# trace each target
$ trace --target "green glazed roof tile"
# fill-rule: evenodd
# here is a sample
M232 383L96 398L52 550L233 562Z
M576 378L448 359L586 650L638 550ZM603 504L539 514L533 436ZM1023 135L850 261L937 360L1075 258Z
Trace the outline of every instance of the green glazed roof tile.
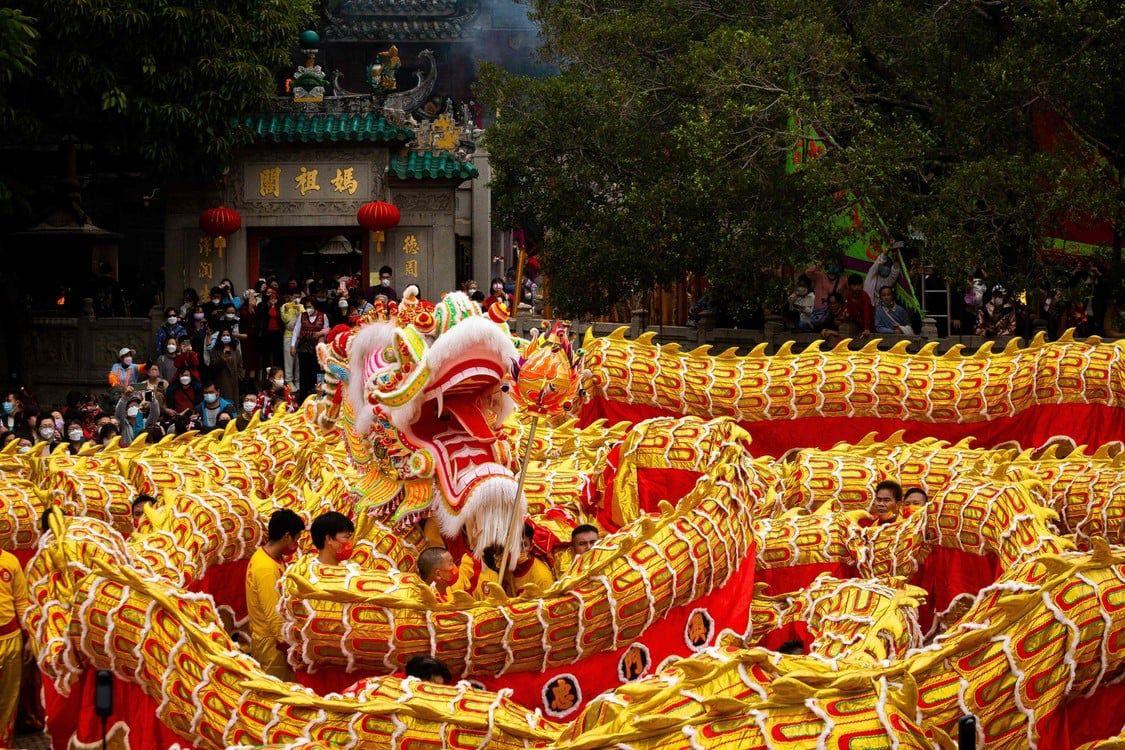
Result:
M407 142L415 136L411 130L392 124L381 116L373 113L361 114L338 114L324 113L302 114L279 114L281 113L246 117L243 123L253 131L255 140L287 143L368 141L373 142Z
M479 172L473 164L459 159L453 154L446 152L424 152L412 151L406 156L392 156L389 163L388 172L401 180L444 179L452 179L465 180L477 177Z

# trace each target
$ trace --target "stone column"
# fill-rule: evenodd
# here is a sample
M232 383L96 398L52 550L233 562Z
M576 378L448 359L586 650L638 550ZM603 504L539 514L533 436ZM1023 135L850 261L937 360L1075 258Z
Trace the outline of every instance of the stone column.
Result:
M491 259L498 254L492 246L491 209L491 191L489 185L492 177L488 153L479 147L471 158L480 175L472 181L472 198L471 215L473 250L473 277L478 283L480 289L486 290L493 276L502 276L503 268L498 273ZM486 295L492 293L487 290Z

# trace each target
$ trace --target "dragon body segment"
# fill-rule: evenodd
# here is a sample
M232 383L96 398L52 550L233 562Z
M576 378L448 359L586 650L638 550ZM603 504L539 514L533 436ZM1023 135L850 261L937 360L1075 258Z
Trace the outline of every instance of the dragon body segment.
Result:
M1063 715L1111 692L1125 667L1125 555L1105 542L1120 529L1119 452L984 450L962 443L868 439L827 450L802 449L780 461L754 454L754 442L733 419L660 418L636 426L562 423L540 430L533 442L526 503L533 514L561 506L580 519L606 512L620 525L543 592L441 601L409 572L424 541L413 521L432 512L444 527L498 540L481 514L510 513L513 500L474 495L454 454L461 447L511 472L510 454L498 448L528 434L518 415L506 419L496 368L511 343L504 328L454 299L444 313L424 306L331 338L320 355L332 364L329 398L249 429L111 449L73 462L0 455L8 487L0 492L0 545L37 551L28 568L34 602L27 624L43 672L63 694L90 668L108 668L149 695L160 721L199 747L278 746L381 747L440 743L454 747L828 747L861 736L877 747L949 747L961 714L975 713L982 743L991 748L1055 747ZM264 519L279 506L310 517L332 508L356 515L357 553L350 564L327 568L304 556L284 580L290 661L386 674L407 654L432 651L464 675L513 676L576 663L638 639L671 607L691 603L727 580L740 557L754 551L759 574L818 564L851 566L857 578L822 575L796 590L767 590L744 602L753 625L590 700L565 723L548 720L497 692L384 676L368 680L355 694L325 696L267 676L233 645L214 600L188 591L216 567L245 558L260 540ZM587 393L628 397L675 386L678 400L653 405L709 414L726 403L734 420L832 414L834 389L810 407L801 395L765 388L766 411L754 412L742 374L781 379L860 368L847 399L853 412L971 420L970 398L902 405L896 352L779 354L780 358L684 355L663 348L644 380L640 344L613 339L587 342ZM983 399L1096 399L1120 408L1120 346L1066 341L997 355L942 357L904 370L953 379ZM923 593L906 582L936 549L996 558L996 580L940 612L928 637L915 616ZM896 524L864 527L863 493L886 476L929 489L926 508ZM781 655L755 646L768 631L796 621L808 623L814 635L808 655ZM122 535L119 493L125 487L153 489L162 500L127 540ZM683 497L642 487L643 479L670 468L687 478ZM1005 358L1052 348L1037 359L1027 384ZM35 526L48 501L64 511L41 539ZM448 432L445 482L431 440ZM634 348L628 368L616 372L607 362ZM1085 375L1072 372L1071 361L1095 365ZM976 416L1002 413L991 401ZM496 364L465 365L496 354ZM506 478L492 465L482 475Z

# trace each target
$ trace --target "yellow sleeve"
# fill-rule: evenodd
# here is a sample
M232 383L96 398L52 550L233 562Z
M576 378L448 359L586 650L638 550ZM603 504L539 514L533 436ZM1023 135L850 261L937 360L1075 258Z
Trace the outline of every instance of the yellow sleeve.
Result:
M525 575L514 580L514 584L518 596L528 584L534 583L541 592L552 586L554 582L554 578L548 565L540 559L536 558Z
M267 558L264 562L256 552L247 571L247 608L253 636L263 637L268 636L280 641L281 627L279 609L280 594L277 587L277 583L280 577L276 564Z
M464 554L461 559L458 568L458 576L456 580L450 587L450 591L464 591L472 593L476 583L475 579L479 578L480 570L483 570L485 566L468 554Z
M13 571L12 587L13 601L16 616L20 623L22 624L25 613L29 605L28 592L26 580L24 573L17 560Z
M542 561L537 559L530 572L531 579L538 587L542 592L549 588L554 584L554 576L549 565Z
M499 585L500 581L497 573L469 554L464 554L460 561L457 580L450 587L450 591L464 591L480 601L487 596L485 589L485 583L490 581Z

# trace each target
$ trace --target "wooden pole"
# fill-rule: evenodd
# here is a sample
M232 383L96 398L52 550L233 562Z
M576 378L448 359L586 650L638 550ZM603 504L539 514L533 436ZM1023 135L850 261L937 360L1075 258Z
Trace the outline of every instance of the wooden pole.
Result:
M498 572L502 581L508 572L509 560L515 561L512 557L512 541L517 526L522 520L522 515L519 510L530 452L539 419L539 415L534 415L530 424L528 436L521 461L521 467L513 506L508 524L503 558Z

